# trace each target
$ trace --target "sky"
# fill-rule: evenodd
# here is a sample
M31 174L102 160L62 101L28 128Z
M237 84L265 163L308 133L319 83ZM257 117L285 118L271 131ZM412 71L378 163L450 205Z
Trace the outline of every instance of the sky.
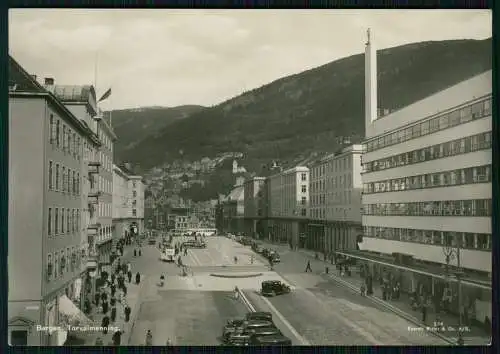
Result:
M421 41L457 39L484 39L492 36L492 19L490 10L213 10L188 10L44 9L12 9L9 13L9 52L28 72L41 78L53 77L56 84L96 84L98 97L111 87L113 92L108 100L102 102L102 109L119 109L156 106L172 107L187 104L214 105L280 78L320 66L338 59L363 52L367 27L371 28L373 40L380 49Z

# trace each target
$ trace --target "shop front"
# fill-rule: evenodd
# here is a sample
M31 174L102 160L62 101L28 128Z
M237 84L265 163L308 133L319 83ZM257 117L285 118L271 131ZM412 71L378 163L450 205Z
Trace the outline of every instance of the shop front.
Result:
M319 252L323 252L325 248L325 227L324 223L316 221L308 224L307 238L306 247L307 249Z

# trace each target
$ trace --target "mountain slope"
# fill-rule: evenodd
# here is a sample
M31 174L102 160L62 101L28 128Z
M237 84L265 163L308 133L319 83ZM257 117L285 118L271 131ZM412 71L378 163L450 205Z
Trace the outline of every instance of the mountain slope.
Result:
M126 148L130 148L147 137L153 136L166 127L178 120L185 118L190 115L203 109L205 107L193 105L187 105L170 108L166 107L150 107L134 109L116 110L111 111L111 114L113 127L118 139L115 143L115 159L118 161L127 161L126 157L122 153Z
M306 156L310 151L331 151L336 149L335 138L341 136L350 136L353 143L359 141L364 134L364 54L358 54L294 75L283 78L222 103L217 106L205 109L172 124L155 137L149 137L124 152L128 159L139 163L143 169L155 166L179 157L179 151L183 150L184 158L195 159L227 151L245 151L245 166L252 166L258 172L258 164L269 159L293 159L300 155ZM491 38L483 41L461 40L416 43L378 51L379 108L398 109L491 68L492 46Z

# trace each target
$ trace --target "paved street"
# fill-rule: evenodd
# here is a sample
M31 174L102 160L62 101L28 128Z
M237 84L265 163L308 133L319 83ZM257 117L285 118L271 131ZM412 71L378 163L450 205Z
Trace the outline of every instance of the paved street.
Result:
M187 257L182 257L184 263L196 269L195 273L186 277L179 276L180 271L175 263L164 263L159 260L160 252L155 245L144 246L141 258L132 256L125 257L131 261L134 274L138 271L147 277L148 281L144 285L142 303L130 337L129 345L144 345L146 332L149 328L153 332L153 345L165 345L169 337L174 345L218 345L223 325L231 318L244 316L247 310L243 303L233 299L233 291L235 285L252 288L256 288L260 283L254 278L216 278L209 275L213 272L235 274L235 268L242 267L246 273L252 272L248 265L235 265L230 262L232 255L240 251L231 248L227 244L214 239L207 238L208 248L189 250ZM157 285L161 273L166 274L166 283L161 290ZM262 263L256 262L255 269L265 270ZM249 253L247 249L241 251Z
M324 270L313 264L313 273L304 273L307 260L302 254L291 251L285 246L276 246L271 246L280 252L282 262L275 266L275 271L281 275L288 283L295 287L294 291L290 294L268 299L269 303L280 313L284 316L291 326L303 337L313 345L445 345L444 341L424 331L417 331L413 330L416 326L382 307L375 304L370 300L318 274ZM255 294L247 292L249 299L255 298Z

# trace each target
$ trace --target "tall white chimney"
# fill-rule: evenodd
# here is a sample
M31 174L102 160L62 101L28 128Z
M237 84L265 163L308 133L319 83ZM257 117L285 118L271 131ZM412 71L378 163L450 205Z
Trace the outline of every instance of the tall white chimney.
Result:
M374 120L377 119L377 63L376 48L373 43L373 39L371 37L371 30L367 29L367 41L365 51L365 136L370 138L371 125Z

